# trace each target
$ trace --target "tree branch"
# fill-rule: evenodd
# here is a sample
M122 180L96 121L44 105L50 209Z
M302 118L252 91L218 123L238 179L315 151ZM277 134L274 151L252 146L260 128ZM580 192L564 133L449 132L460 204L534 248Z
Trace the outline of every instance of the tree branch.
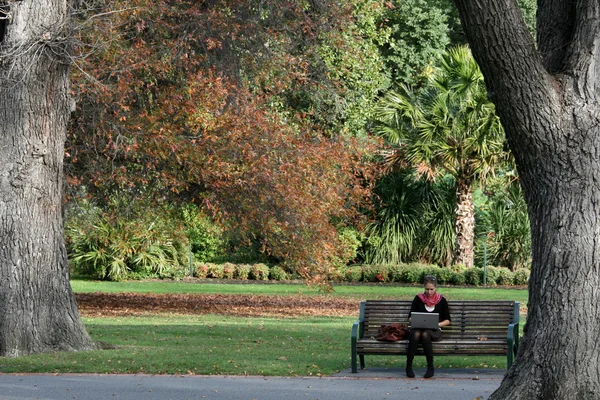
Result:
M509 92L521 92L524 84L528 86L542 84L546 85L550 78L545 70L539 53L535 47L533 39L527 30L520 11L515 0L455 0L465 32L474 54L484 74L488 88L492 97L500 91Z
M560 72L565 69L565 57L569 43L572 40L574 27L574 20L573 16L575 8L575 2L560 0L539 0L537 15L537 38L538 46L546 67L550 73Z
M561 49L555 49L554 53L564 52L563 70L574 79L573 86L579 96L586 98L592 102L596 102L599 83L597 77L600 73L600 53L598 49L600 45L600 3L596 0L581 0L576 2L570 1L564 2L571 6L564 11L563 25L571 27L570 31L564 34L565 43ZM540 18L554 16L541 9Z

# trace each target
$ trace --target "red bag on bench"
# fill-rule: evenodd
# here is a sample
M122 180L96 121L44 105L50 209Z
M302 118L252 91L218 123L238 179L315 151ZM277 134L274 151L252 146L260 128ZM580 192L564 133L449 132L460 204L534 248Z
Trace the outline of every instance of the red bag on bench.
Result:
M409 333L409 329L407 324L389 324L387 325L381 325L378 331L377 340L386 341L397 341L402 340L407 338Z

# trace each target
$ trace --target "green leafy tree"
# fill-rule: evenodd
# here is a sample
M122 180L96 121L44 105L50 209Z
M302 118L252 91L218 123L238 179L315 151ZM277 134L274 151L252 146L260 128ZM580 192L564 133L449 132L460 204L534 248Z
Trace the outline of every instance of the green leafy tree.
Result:
M488 100L482 75L468 48L461 46L452 49L441 57L437 66L431 71L426 86L416 92L404 85L401 92L388 92L382 100L376 114L380 123L377 130L394 149L388 160L392 164L408 161L420 175L433 178L441 174L450 174L456 179L456 216L455 227L456 239L454 263L473 266L474 258L474 218L473 185L479 180L485 180L488 175L507 155L503 147L503 130L495 111L494 105Z
M382 54L394 85L405 84L411 84L417 82L425 68L443 52L449 43L447 16L447 10L425 0L410 0L402 1L394 0L387 3L386 10L382 17L382 25L389 33L389 40L381 45Z

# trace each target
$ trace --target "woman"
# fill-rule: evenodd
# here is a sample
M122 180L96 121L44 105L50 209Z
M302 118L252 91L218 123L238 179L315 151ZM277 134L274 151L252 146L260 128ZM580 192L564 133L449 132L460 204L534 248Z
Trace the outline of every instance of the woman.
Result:
M419 344L422 344L423 349L426 356L427 364L427 370L424 376L426 378L431 378L434 374L433 354L432 341L440 340L442 333L441 328L451 324L451 319L446 299L437 292L437 282L435 276L429 275L424 278L424 293L418 295L414 298L409 315L409 321L412 312L433 312L439 314L439 330L413 328L410 332L407 354L406 375L411 378L415 376L412 367L412 363Z

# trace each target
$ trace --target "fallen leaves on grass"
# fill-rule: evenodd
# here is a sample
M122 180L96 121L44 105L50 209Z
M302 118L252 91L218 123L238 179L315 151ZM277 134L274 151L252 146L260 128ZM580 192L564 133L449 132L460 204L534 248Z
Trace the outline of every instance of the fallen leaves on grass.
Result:
M110 293L75 293L81 314L85 316L122 316L145 315L162 313L185 314L215 314L245 316L268 316L285 317L308 316L353 316L358 314L359 301L354 299L335 298L323 295L317 296L298 295L294 296L235 295L169 294Z

